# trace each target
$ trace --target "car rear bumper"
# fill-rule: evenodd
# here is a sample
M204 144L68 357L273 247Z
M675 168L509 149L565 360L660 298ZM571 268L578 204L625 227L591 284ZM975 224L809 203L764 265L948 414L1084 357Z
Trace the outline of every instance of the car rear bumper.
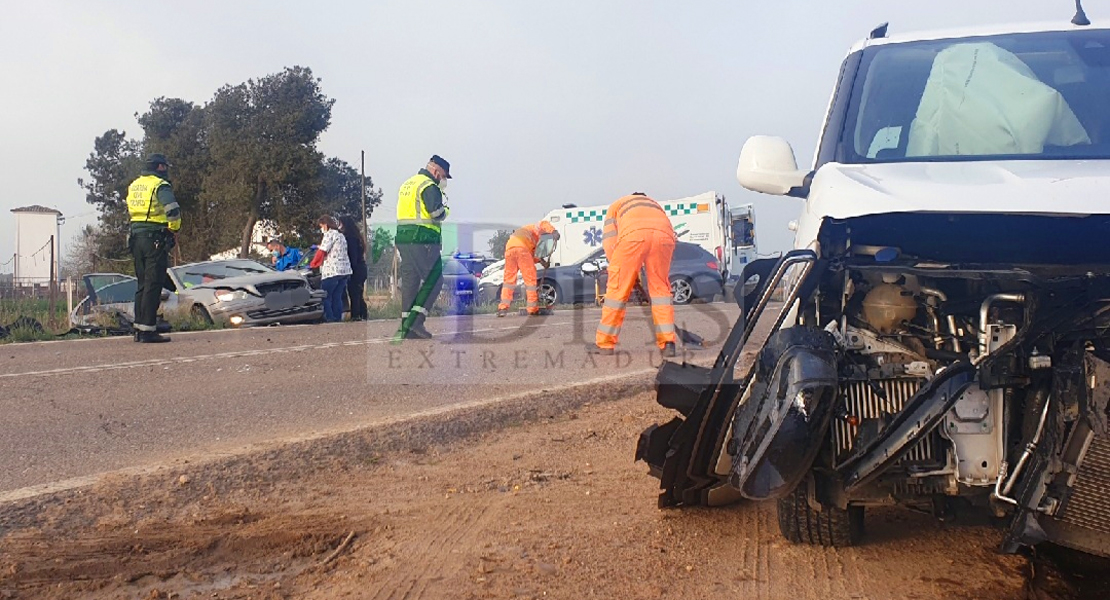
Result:
M697 277L692 283L695 297L706 300L713 300L716 295L724 295L724 288L721 281L708 278Z

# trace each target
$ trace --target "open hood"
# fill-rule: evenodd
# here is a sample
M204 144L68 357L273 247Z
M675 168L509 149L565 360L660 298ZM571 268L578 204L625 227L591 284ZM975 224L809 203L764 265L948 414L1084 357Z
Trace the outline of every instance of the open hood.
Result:
M938 213L999 213L1067 216L1110 215L1110 206L1104 196L1110 182L1110 160L1018 160L1012 161L916 162L857 165L827 164L816 172L806 211L815 216L841 219L886 213L927 212Z

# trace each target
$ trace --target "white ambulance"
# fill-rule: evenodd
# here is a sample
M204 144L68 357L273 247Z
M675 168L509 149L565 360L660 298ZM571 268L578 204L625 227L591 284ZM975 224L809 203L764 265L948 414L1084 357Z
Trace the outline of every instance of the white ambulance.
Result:
M731 239L732 215L723 197L711 191L691 197L659 202L669 216L680 241L696 244L702 247L717 258L723 275L726 276L731 267L733 252ZM561 237L551 261L552 266L570 264L582 259L602 246L603 227L608 204L588 207L579 207L569 204L550 212L545 217L560 233Z

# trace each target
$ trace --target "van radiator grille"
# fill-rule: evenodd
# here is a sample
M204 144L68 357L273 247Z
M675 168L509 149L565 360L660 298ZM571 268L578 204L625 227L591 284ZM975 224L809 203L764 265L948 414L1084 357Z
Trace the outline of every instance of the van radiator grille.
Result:
M1110 436L1095 435L1085 457L1078 470L1076 481L1060 520L1066 523L1110 535Z
M880 419L887 415L894 415L902 411L909 400L926 380L919 378L897 378L866 381L848 381L841 385L839 397L844 415L855 417L861 420ZM898 464L909 466L944 465L940 452L941 440L935 431L919 442ZM849 423L846 418L835 418L833 424L833 448L836 465L848 458L854 448L858 428ZM883 395L876 393L875 386L883 391Z

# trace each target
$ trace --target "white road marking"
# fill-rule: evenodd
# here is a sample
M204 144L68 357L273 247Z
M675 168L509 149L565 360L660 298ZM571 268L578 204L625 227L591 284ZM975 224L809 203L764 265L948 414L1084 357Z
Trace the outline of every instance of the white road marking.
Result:
M361 346L388 343L394 339L390 336L385 338L372 338L364 340L354 340L250 350L234 351L203 355L173 357L116 363L71 367L15 373L0 374L0 379L8 379L22 377L47 377L63 375L80 374L147 367L190 363L208 360L215 360L309 351L341 347ZM445 338L462 333L484 333L536 328L541 326L524 324L519 326L466 330L440 336ZM545 322L542 326L556 326L572 325L574 322Z

